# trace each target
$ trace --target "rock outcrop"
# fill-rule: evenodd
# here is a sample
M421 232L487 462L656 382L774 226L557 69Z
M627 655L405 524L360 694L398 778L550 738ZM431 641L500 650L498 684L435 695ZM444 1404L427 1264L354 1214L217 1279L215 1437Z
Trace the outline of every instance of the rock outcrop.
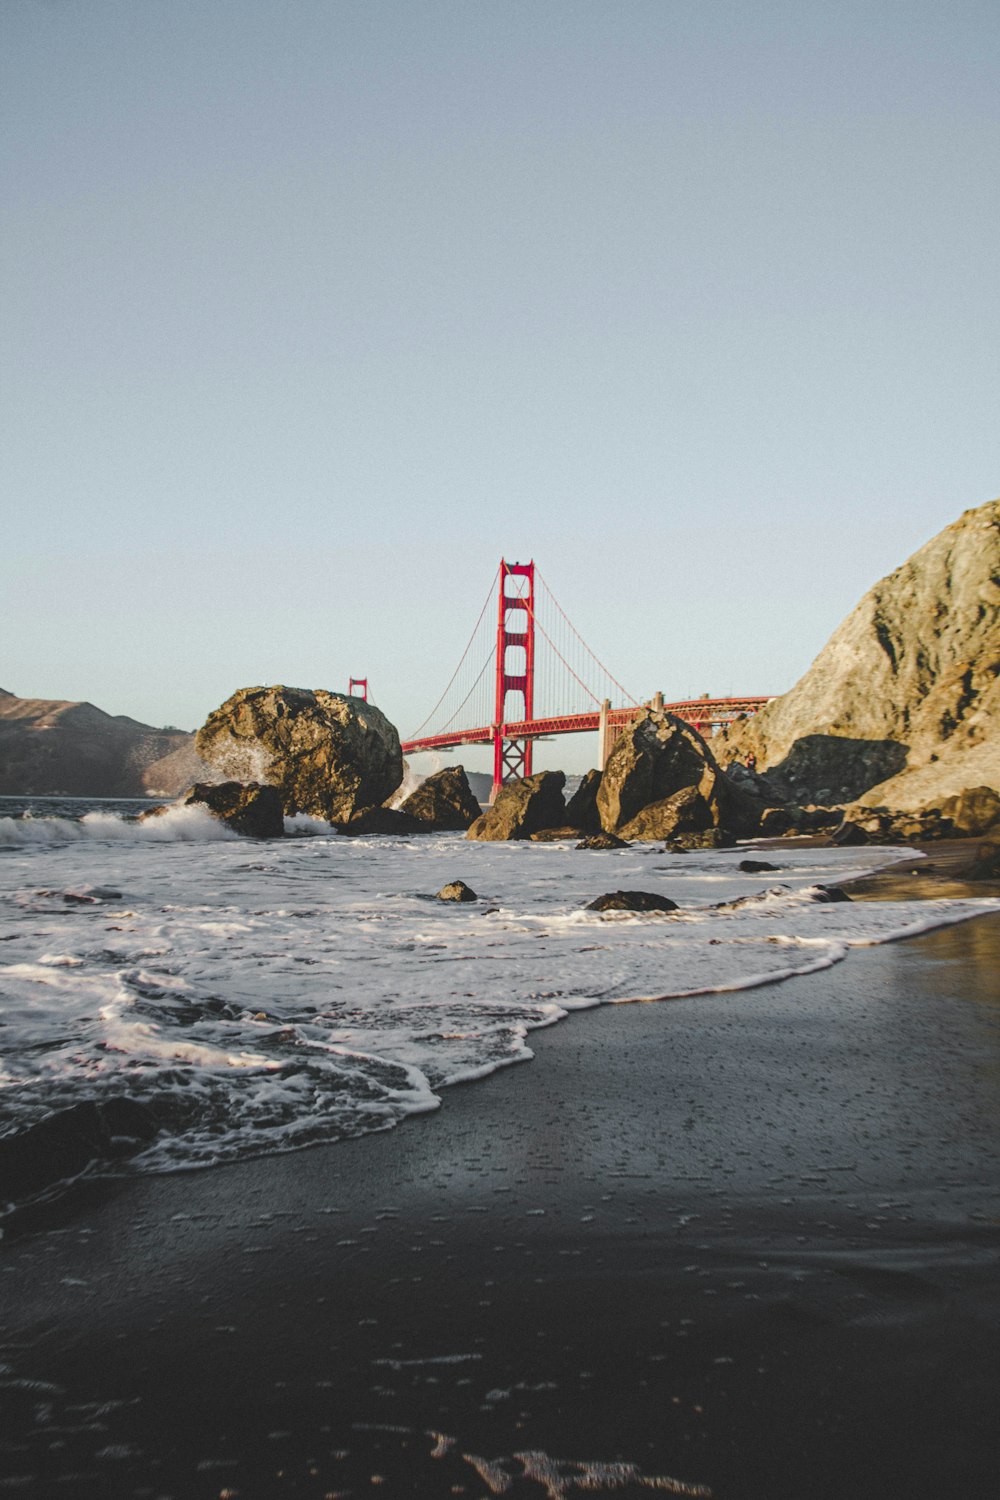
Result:
M397 731L380 710L360 698L319 689L314 691L280 686L240 689L212 714L196 735L196 748L201 757L226 777L264 782L278 788L285 814L307 813L345 824L363 810L382 805L402 781L402 755Z
M215 817L235 832L244 836L268 839L282 837L284 833L283 813L280 795L274 787L252 783L247 785L232 781L216 784L196 784L184 799L185 805L203 805Z
M757 755L757 767L794 802L840 803L858 801L911 812L978 786L1000 787L1000 500L966 512L869 591L836 631L804 676L786 695L771 702L754 718L731 727L723 738L723 757Z
M494 803L469 828L466 837L470 839L493 841L529 839L533 833L550 828L559 828L565 825L566 813L563 791L566 776L561 772L544 771L502 786Z
M694 727L664 710L647 708L623 732L613 746L595 796L603 829L629 839L656 839L718 827L746 837L757 831L762 804L724 775L705 741Z
M482 813L482 808L472 792L463 765L444 769L429 776L400 804L399 811L426 825L427 831L466 831Z
M0 795L61 795L85 797L141 797L150 792L174 798L207 772L193 753L193 736L181 730L158 729L125 716L111 716L88 702L28 699L0 690Z
M449 883L442 887L436 894L436 899L443 902L449 902L462 904L475 902L479 899L476 893L463 881L458 880Z

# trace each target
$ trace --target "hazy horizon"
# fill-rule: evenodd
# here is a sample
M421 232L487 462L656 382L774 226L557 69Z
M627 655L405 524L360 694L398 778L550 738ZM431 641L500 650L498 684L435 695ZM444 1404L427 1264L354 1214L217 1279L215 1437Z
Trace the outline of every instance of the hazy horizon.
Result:
M121 0L8 5L0 15L4 184L2 430L8 481L2 686L19 696L85 700L148 723L194 727L239 686L280 681L345 690L355 674L406 737L438 697L469 634L500 556L537 560L575 626L635 696L785 692L864 592L949 522L997 494L999 116L995 72L1000 14L986 3L893 6L711 3L504 3L228 0L139 7ZM589 742L542 747L541 764L591 764Z

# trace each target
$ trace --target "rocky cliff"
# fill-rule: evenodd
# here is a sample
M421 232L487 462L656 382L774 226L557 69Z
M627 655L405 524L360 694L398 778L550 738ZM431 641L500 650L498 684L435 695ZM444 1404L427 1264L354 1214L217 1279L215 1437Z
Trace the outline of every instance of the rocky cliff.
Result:
M836 631L799 683L751 720L734 726L713 745L724 762L754 753L768 780L796 801L824 803L857 800L909 811L975 786L1000 787L1000 500L966 512L869 591Z
M174 796L195 780L206 779L205 769L193 751L193 736L181 731L157 729L125 716L111 716L88 702L26 699L0 689L0 795L48 795L138 797L148 794Z

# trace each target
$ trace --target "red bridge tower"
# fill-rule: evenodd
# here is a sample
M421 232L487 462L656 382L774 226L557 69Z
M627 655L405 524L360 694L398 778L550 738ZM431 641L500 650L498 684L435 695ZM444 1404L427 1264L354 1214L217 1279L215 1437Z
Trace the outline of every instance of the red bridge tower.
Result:
M532 775L532 739L509 739L504 728L507 722L522 723L533 718L534 663L535 659L534 561L524 565L501 560L496 658L496 704L492 736L494 751L493 796L504 782ZM522 711L508 716L506 709L508 693L520 693L522 700ZM524 612L525 619L510 626L507 618L515 611ZM524 652L522 661L508 661L508 651Z

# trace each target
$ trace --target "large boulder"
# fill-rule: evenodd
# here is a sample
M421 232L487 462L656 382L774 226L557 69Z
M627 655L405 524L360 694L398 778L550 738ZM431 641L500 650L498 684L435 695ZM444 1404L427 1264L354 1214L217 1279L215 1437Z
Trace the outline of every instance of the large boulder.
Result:
M426 826L427 831L465 831L482 813L482 808L472 792L463 765L444 769L429 776L400 804L399 810Z
M230 781L219 784L196 783L184 799L185 805L203 805L215 817L236 832L245 836L261 838L276 838L284 835L283 809L280 795L274 787L252 783L248 785Z
M910 813L979 785L1000 790L1000 591L1000 501L992 501L965 513L874 586L840 625L807 672L789 692L768 704L758 715L726 730L719 752L723 759L755 754L759 770L792 801L827 803L863 801Z
M278 789L285 814L304 812L344 824L361 810L382 805L401 784L403 770L399 734L381 711L364 700L341 693L274 686L240 689L215 711L196 735L197 754L228 777L266 782Z
M664 710L647 708L624 730L614 745L601 778L596 800L603 829L630 838L665 838L673 832L676 809L671 800L680 792L697 793L701 800L697 805L691 796L683 800L692 833L704 804L707 808L699 827L723 827L741 836L752 836L759 826L761 803L725 776L706 742L694 727ZM644 831L632 831L637 817L654 804L667 804L641 824Z
M470 839L492 841L529 839L533 833L546 829L563 827L567 821L563 791L566 776L561 772L543 771L501 787L493 804L469 828L466 836Z

